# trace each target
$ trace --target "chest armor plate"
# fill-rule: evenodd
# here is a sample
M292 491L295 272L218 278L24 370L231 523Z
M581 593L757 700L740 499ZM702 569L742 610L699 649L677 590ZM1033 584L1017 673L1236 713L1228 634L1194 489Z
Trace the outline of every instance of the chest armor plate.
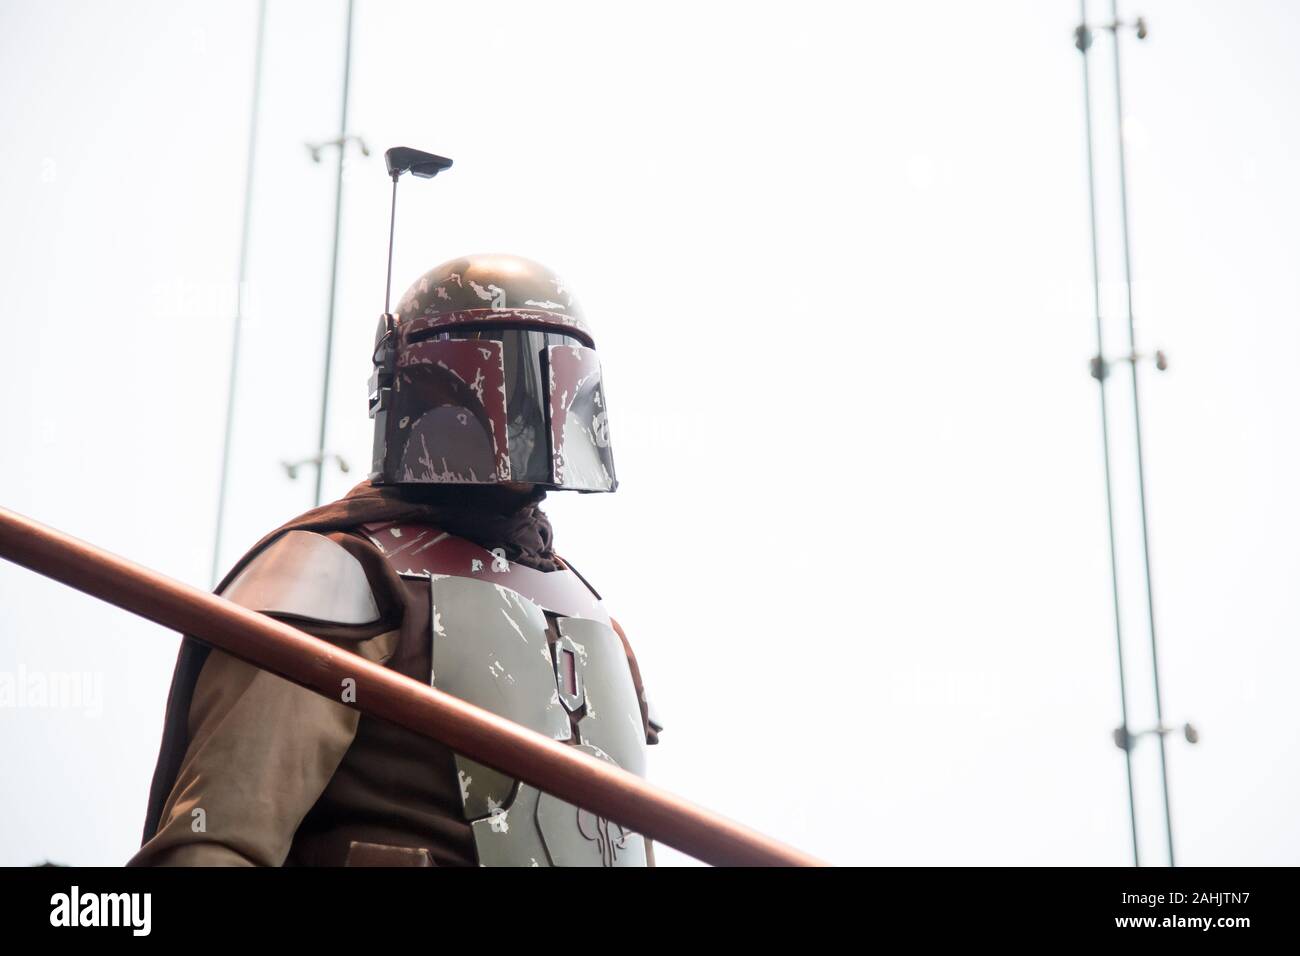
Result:
M646 734L626 652L598 598L571 569L542 573L426 525L391 523L364 526L363 530L401 576L429 581L432 686L634 773L644 775ZM642 836L458 754L456 759L463 813L471 825L481 866L645 866L646 852Z

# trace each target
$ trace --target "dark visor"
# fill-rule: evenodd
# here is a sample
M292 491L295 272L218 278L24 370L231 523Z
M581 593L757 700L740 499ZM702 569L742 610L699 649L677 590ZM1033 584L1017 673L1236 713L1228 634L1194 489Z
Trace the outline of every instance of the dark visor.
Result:
M503 355L507 446L510 459L511 481L554 484L547 412L549 378L546 365L549 346L581 344L578 339L562 333L520 328L485 328L472 331L463 326L418 336L421 341L440 341L452 339L493 340L501 343Z

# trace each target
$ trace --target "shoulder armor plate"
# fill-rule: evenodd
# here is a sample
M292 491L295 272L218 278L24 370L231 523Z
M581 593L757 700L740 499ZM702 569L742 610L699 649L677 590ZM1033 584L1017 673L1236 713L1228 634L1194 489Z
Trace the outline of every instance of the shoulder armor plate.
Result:
M361 563L343 547L330 538L315 532L292 530L276 539L253 558L224 590L222 596L249 609L265 613L295 617L314 622L345 625L363 625L379 621L380 613Z
M547 611L564 616L588 618L608 623L609 617L598 596L582 578L566 565L559 570L544 572L507 559L503 550L489 551L474 543L425 524L396 522L362 524L359 529L379 550L400 575L445 575L486 581L517 592Z

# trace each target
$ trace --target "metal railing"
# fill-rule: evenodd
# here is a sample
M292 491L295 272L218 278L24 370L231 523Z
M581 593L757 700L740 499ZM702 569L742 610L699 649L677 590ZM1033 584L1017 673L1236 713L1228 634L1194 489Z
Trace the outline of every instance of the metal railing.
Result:
M329 698L443 743L453 750L691 856L716 865L825 865L815 858L692 803L637 776L310 635L291 626L171 578L0 507L0 557L162 625L193 637ZM355 681L355 703L340 701L343 680Z

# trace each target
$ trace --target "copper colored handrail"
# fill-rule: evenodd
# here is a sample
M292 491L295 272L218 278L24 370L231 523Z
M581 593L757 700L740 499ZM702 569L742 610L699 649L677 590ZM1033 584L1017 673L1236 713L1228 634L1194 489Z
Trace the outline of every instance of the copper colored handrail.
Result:
M823 865L819 860L692 803L619 768L335 646L284 623L168 577L0 507L0 556L6 559L169 628L187 634L331 699L339 699L342 680L353 679L357 709L439 741L464 755L697 858L716 865Z

